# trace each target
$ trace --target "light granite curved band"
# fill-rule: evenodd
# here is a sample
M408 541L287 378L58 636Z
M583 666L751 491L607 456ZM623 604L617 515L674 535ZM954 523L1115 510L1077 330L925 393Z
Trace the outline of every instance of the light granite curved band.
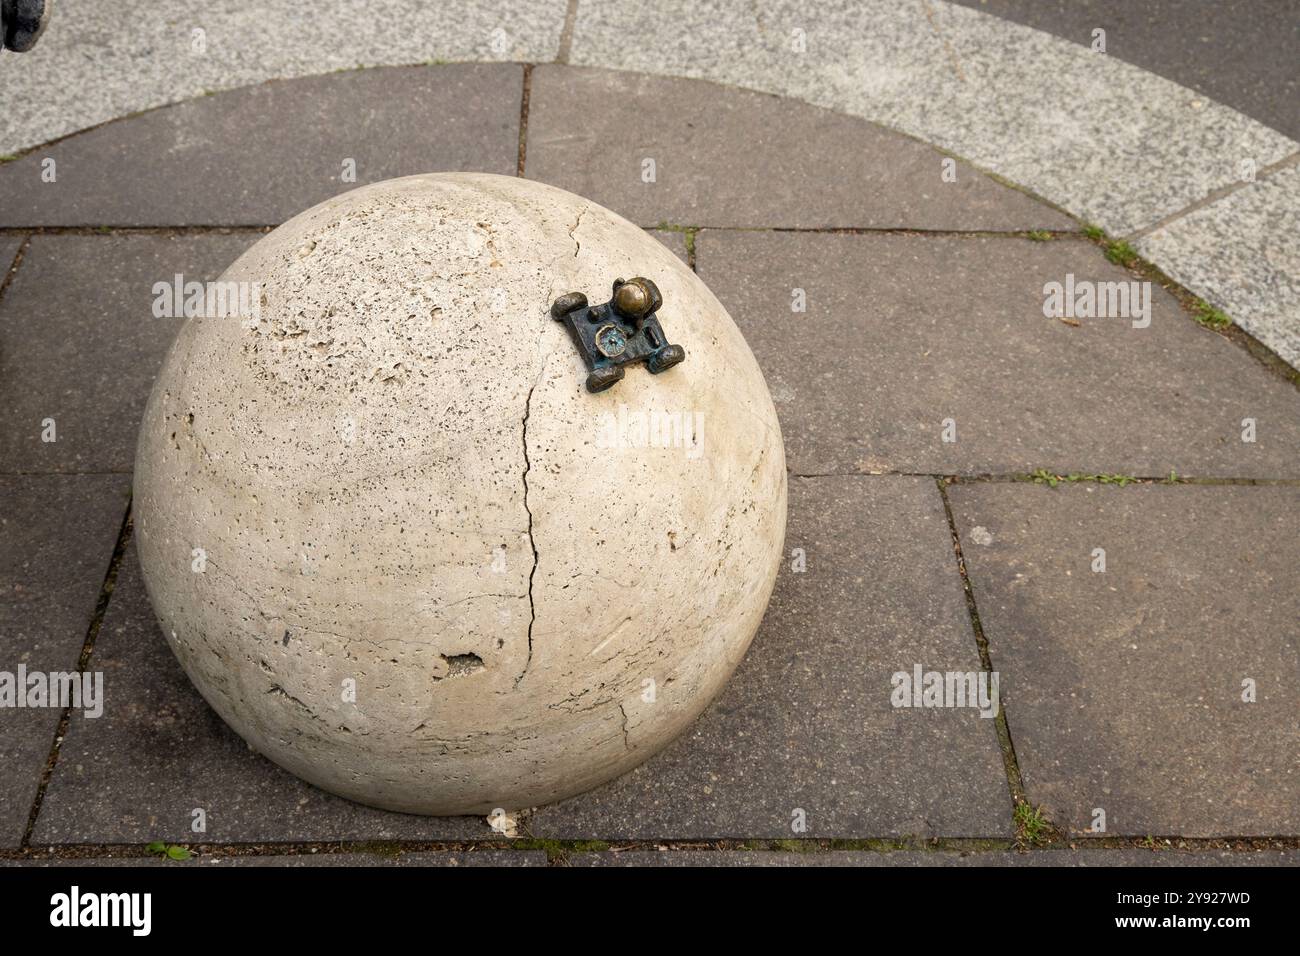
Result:
M794 98L882 124L951 151L1132 243L1160 269L1216 306L1293 366L1300 365L1300 143L1168 80L1075 43L940 0L778 0L758 6L738 0L470 0L452 5L406 0L265 1L256 6L206 0L64 0L41 44L25 56L0 63L7 96L0 118L0 153L16 152L107 120L209 91L354 67L456 60L559 62L705 79Z

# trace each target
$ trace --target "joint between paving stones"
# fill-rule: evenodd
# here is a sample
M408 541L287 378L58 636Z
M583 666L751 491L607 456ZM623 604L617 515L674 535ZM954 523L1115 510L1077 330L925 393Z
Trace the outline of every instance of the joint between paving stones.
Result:
M1222 327L1211 326L1197 317L1197 312L1211 305L1169 276L1157 266L1137 253L1125 239L1113 240L1097 227L1089 226L1085 228L1085 236L1103 250L1108 260L1121 267L1137 278L1160 285L1178 301L1186 315L1201 328L1219 335L1243 349L1270 372L1284 380L1300 391L1300 369L1294 368L1273 350L1233 321Z
M920 229L909 227L870 227L848 226L825 227L690 225L661 222L640 227L648 231L678 232L695 235L704 230L724 232L762 232L843 235L891 235L921 237L957 238L1029 239L1037 241L1090 239L1082 230L966 230ZM246 232L265 233L279 227L280 223L172 224L138 225L126 224L98 223L60 226L38 225L0 226L0 235L102 235L125 234L172 235L236 234ZM516 175L523 175L523 164L526 157L526 144L521 141ZM521 105L521 123L526 126L525 105Z
M1050 484L1049 476L1059 484L1084 484L1124 486L1131 485L1188 485L1223 486L1300 487L1300 478L1259 478L1175 475L1162 477L1152 476L1137 476L1101 471L1089 471L1085 473L1048 473L1046 469L1040 469L1038 473L1013 472L1003 473L947 473L896 471L866 472L859 471L789 472L788 477L802 479L835 478L879 478L884 477L927 478L947 484L1008 483Z
M96 640L109 606L123 558L132 533L132 500L128 497L115 546L101 585L94 612L88 625L77 665L77 674L84 674L89 666ZM20 849L29 847L47 789L57 764L62 743L68 733L73 705L71 700L61 713L47 759L44 765L23 836L20 842Z
M1197 312L1209 304L1127 246L1127 240L1111 240L1101 229L1081 224L1080 230L931 230L897 227L737 227L660 222L644 229L687 233L691 243L690 260L694 269L694 243L699 234L704 231L845 235L878 235L924 238L991 239L1021 239L1038 242L1066 240L1090 242L1102 249L1109 259L1139 278L1160 285L1178 301L1184 312L1200 327L1220 335L1244 350L1268 370L1300 391L1300 369L1294 368L1269 347L1234 322L1222 328L1211 327L1197 317ZM1300 152L1268 168L1272 170L1300 161Z
M203 842L183 845L198 857L246 858L288 856L368 855L377 859L394 858L407 853L469 853L486 851L545 852L551 865L562 865L572 853L647 851L681 853L751 852L777 854L870 852L885 855L895 852L956 853L976 856L1012 852L1038 855L1088 849L1115 851L1146 849L1154 853L1223 851L1241 853L1300 850L1300 836L1241 836L1195 837L1149 835L1145 836L1085 836L1049 845L1028 846L1005 838L957 837L924 838L912 837L869 838L709 839L673 838L655 840L504 838L476 840L413 841L353 840L220 843ZM0 851L0 861L124 859L148 859L156 857L142 844L72 843L32 845Z
M168 236L233 235L248 233L262 235L279 227L275 224L219 224L183 225L126 225L96 224L75 226L0 226L0 236L11 235L21 235L32 237L41 235L102 236L127 235L145 235Z
M576 21L579 0L568 0L563 23L557 49L557 54L554 62L558 65L568 65L571 56L572 44Z
M1241 181L1212 190L1201 198L1174 212L1148 225L1128 233L1124 238L1128 242L1139 240L1184 218L1188 215L1230 196L1258 182L1266 180L1278 172L1300 164L1300 150L1258 170L1253 180Z
M987 673L994 672L987 638L983 630L973 590L962 550L960 537L944 480L936 478L936 486L941 499L952 539L953 549L962 586L972 630L977 647L982 669ZM1000 704L995 720L996 729L1013 807L1026 802L1025 787L1007 722L1005 704Z
M0 302L2 302L20 267L30 246L31 232L24 230L20 232L24 237L17 250L4 275L0 280Z
M0 475L8 477L39 477L62 476L96 476L131 475L133 470L129 468L86 471L53 469L49 470L18 470L10 471L0 470Z

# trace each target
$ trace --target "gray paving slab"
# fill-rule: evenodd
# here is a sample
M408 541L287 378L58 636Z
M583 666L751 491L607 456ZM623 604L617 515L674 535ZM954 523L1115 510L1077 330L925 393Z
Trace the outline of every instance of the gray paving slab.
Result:
M483 849L468 851L445 851L399 852L379 854L361 853L305 853L270 855L222 855L218 853L197 855L186 861L174 861L160 857L144 856L51 857L28 860L0 860L0 867L176 867L180 868L243 867L335 867L344 868L367 867L449 867L548 866L545 852L501 849Z
M215 279L258 235L244 233L177 236L138 234L33 236L25 258L0 304L0 406L7 410L0 424L0 472L83 472L128 471L132 468L139 420L155 375L183 319L154 317L154 282L173 282L176 273L200 282ZM47 419L54 419L54 441L46 442Z
M648 230L651 234L671 250L684 262L689 264L689 254L686 239L686 233L682 231L658 230Z
M1106 53L1160 75L1206 95L1291 137L1300 140L1300 113L1294 106L1300 99L1300 59L1296 55L1300 18L1292 1L1237 0L1190 3L1185 0L1145 0L1141 4L1125 0L951 0L956 3L1044 31L1083 46L1092 45L1094 28L1105 29Z
M1018 484L955 484L949 492L993 665L1001 674L1009 727L1030 801L1043 804L1052 820L1076 833L1090 828L1096 809L1104 810L1108 835L1285 836L1300 834L1300 683L1300 488L1272 486L1110 486L1075 484L1052 487ZM1097 548L1104 549L1105 572L1092 571Z
M0 237L0 284L8 276L23 241L21 237L8 235Z
M207 705L182 671L161 634L146 595L133 546L124 557L116 589L96 643L92 666L104 671L107 688L104 714L96 720L73 716L33 834L33 843L146 843L157 840L184 843L322 841L346 839L491 839L495 835L483 818L436 818L383 812L335 797L304 783L253 752ZM206 831L193 832L194 810L204 810Z
M1298 150L1296 142L1228 108L1114 57L1094 54L1077 44L979 12L932 0L777 0L757 6L720 0L686 0L650 5L638 0L583 0L576 13L571 64L701 78L786 96L881 123L948 150L1024 186L1113 233L1122 235L1161 219L1235 181L1237 160L1251 156L1262 168Z
M0 670L17 686L21 667L29 674L75 671L125 512L129 481L123 476L0 476ZM0 849L19 845L63 708L59 707L16 707L16 698L0 708L0 844Z
M659 222L734 227L840 227L975 230L1078 229L1073 219L919 142L860 119L788 99L696 81L601 70L542 65L533 70L530 95L526 175L583 195L645 226Z
M530 825L535 836L563 838L731 838L935 836L1007 836L1010 830L1011 805L993 721L970 709L896 709L891 706L892 674L921 665L927 669L979 669L978 660L941 500L934 482L912 477L792 479L784 566L762 626L739 669L721 695L677 741L634 771L590 793L538 810ZM795 572L795 549L801 549L807 570ZM793 830L800 810L807 830Z
M1165 272L1208 301L1227 310L1236 323L1256 337L1294 367L1300 368L1300 242L1300 166L1293 166L1260 179L1141 238L1136 246L1143 255L1160 263Z
M513 175L517 169L522 67L512 64L458 64L426 67L383 68L268 83L193 100L98 127L0 166L0 189L7 197L0 209L0 225L275 225L330 197L365 184L409 174L451 170L471 170ZM47 160L55 161L56 182L43 181Z
M821 852L753 851L629 851L574 854L566 865L579 867L651 866L660 867L783 867L800 866L827 867L1177 867L1299 866L1300 855L1293 851L1194 851L1119 848L1105 849L1010 851L843 851Z
M570 59L578 64L707 78L793 97L884 123L955 151L1121 233L1170 214L1233 178L1223 152L1253 156L1264 166L1295 150L1295 143L1238 113L1112 56L1099 57L1078 44L938 0L786 1L754 7L717 0L647 4L634 0L584 0L578 7ZM12 105L0 119L0 151L12 152L135 110L277 77L300 76L356 66L467 59L549 62L558 54L567 3L484 0L445 8L409 0L379 0L360 19L346 11L305 18L295 0L218 10L202 0L173 0L164 18L148 0L122 0L108 8L94 0L66 0L41 43L6 77ZM202 53L194 48L197 27L205 30Z
M263 0L256 4L215 4L206 0L114 0L59 0L49 28L33 50L5 66L6 108L0 115L0 153L13 152L132 112L201 95L205 91L237 88L275 78L328 73L358 67L472 60L534 62L556 59L567 0L461 0L455 4L408 0L321 0L306 8L300 0Z
M781 420L789 467L796 473L905 471L929 473L1104 472L1151 476L1296 477L1300 454L1300 393L1227 339L1196 324L1169 293L1153 285L1149 326L1137 329L1128 318L1078 319L1076 326L1044 314L1046 283L1129 282L1135 277L1106 261L1098 247L1081 240L822 234L703 230L696 238L697 270L737 322L763 368ZM1257 420L1255 443L1241 441L1245 418ZM802 289L807 312L792 311Z

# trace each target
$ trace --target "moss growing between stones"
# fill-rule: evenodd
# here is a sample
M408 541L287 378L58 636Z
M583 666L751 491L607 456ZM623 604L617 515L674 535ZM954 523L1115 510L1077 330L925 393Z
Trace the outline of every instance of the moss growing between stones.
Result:
M1020 842L1029 845L1043 845L1049 842L1054 835L1055 829L1045 815L1041 807L1035 807L1027 802L1020 802L1015 806L1013 817Z
M1193 306L1194 316L1200 324L1217 331L1225 329L1232 324L1232 319L1226 314L1203 300L1197 300Z
M1056 474L1040 467L1029 474L1029 479L1037 484L1046 484L1053 488L1062 482L1076 483L1081 482L1091 482L1117 485L1122 487L1130 483L1137 483L1143 480L1135 476L1122 474L1100 473L1091 474L1085 473Z
M1105 249L1106 258L1113 263L1129 268L1134 266L1138 262L1139 257L1136 251L1126 240L1116 240L1106 244Z

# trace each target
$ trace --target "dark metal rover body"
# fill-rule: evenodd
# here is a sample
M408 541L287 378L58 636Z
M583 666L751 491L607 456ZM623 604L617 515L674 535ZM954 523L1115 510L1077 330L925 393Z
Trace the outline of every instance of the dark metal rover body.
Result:
M552 317L566 323L590 370L586 385L591 392L603 391L623 379L627 364L644 361L652 374L657 374L683 361L686 353L681 346L670 344L656 314L663 303L660 291L654 281L638 276L630 280L615 279L611 301L591 307L584 293L570 292L557 298L551 306Z

